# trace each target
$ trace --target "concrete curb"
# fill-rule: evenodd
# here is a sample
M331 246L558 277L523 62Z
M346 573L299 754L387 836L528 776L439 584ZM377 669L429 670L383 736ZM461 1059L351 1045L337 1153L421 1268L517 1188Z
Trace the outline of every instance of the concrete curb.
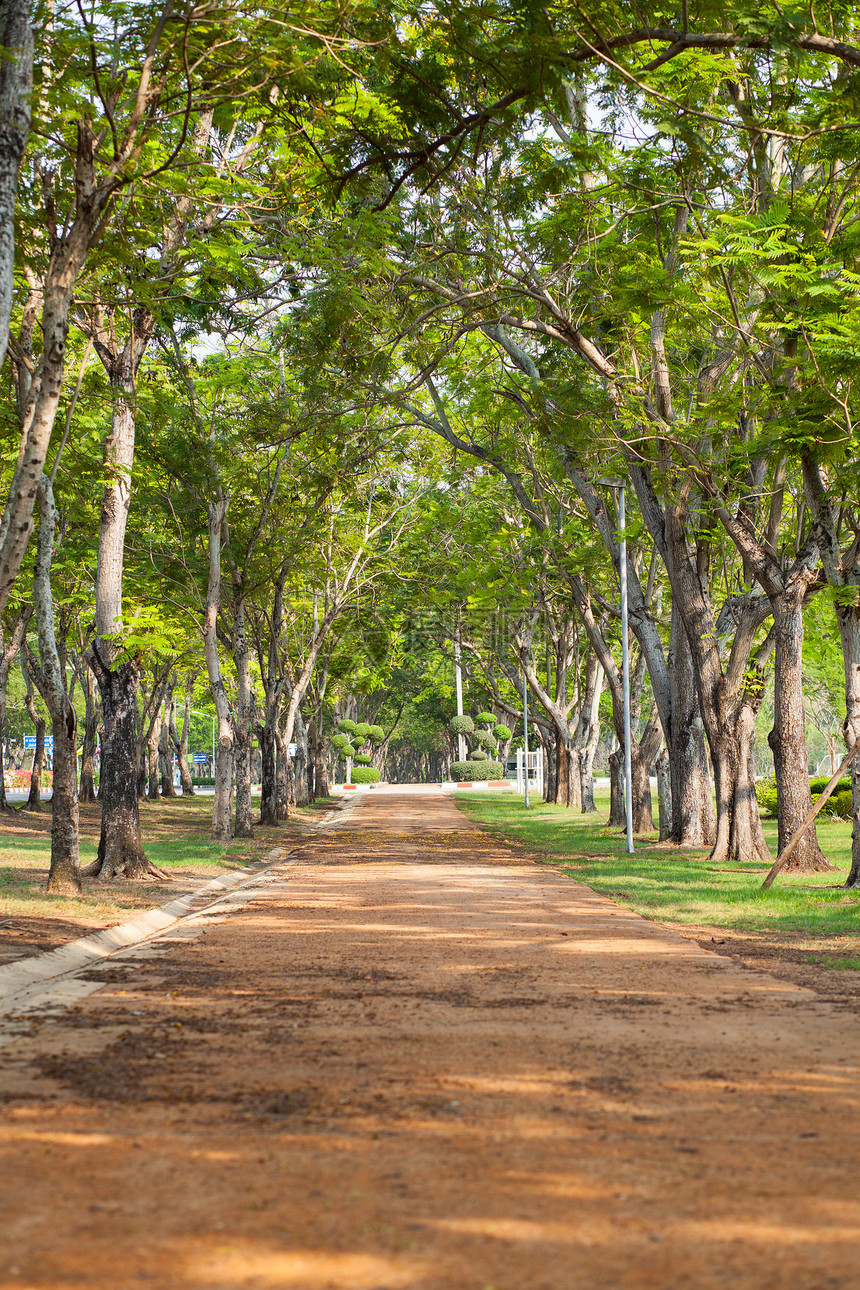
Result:
M75 940L51 950L0 967L0 1017L15 1011L34 993L42 994L39 987L103 962L112 955L154 938L186 917L205 913L219 904L227 894L255 884L261 874L283 863L294 850L280 846L272 849L261 860L241 871L213 879L194 891L146 911L128 921ZM335 827L351 814L356 804L355 799L349 799L341 807L333 809L310 827L315 831Z
M0 1014L6 1012L16 997L29 988L100 962L118 951L140 943L165 930L190 913L201 913L214 904L227 892L252 883L265 871L283 861L292 852L284 847L276 847L254 865L240 872L213 879L197 890L149 910L126 922L65 944L53 950L0 967Z

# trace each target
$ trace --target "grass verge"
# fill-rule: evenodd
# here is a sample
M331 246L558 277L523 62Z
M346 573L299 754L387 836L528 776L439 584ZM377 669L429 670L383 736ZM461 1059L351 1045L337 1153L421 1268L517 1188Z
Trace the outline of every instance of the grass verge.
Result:
M843 889L850 861L850 823L826 816L817 831L824 854L838 867L835 873L819 875L781 875L767 892L760 889L768 865L755 863L718 866L709 864L706 852L683 852L656 845L656 836L637 840L635 855L626 855L624 834L603 827L608 814L608 795L597 798L597 815L586 816L540 802L526 811L520 795L484 793L457 794L457 803L461 810L496 836L518 844L534 856L557 865L585 884L650 918L669 923L761 933L802 933L807 936L837 937L859 933L860 893ZM775 854L776 821L765 821L765 835ZM857 959L842 954L841 963L853 967Z
M141 802L140 814L144 848L149 858L173 880L138 883L85 879L83 894L73 897L50 896L44 889L50 862L50 806L35 814L18 811L0 817L0 939L44 949L48 943L69 938L81 930L107 926L189 890L218 875L247 867L275 847L296 841L299 826L289 822L274 828L257 828L253 839L236 839L224 845L211 839L212 796ZM100 823L99 805L81 805L81 862L84 867L96 858Z

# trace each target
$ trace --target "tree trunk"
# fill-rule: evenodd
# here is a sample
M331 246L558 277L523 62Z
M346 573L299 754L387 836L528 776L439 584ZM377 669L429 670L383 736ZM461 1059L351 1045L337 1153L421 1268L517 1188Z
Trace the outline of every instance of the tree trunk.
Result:
M852 595L834 597L834 606L842 648L846 714L843 726L843 734L847 750L851 752L860 736L860 601L857 596L860 585L860 564L853 530L847 554L844 559L839 545L837 512L826 489L819 465L808 456L802 461L805 494L815 521L823 569L828 582L832 588L852 588ZM852 858L846 888L860 888L860 758L854 758L851 771L852 791Z
M235 836L240 837L253 837L251 778L251 759L255 702L250 667L250 658L245 627L245 606L242 594L239 590L235 596L234 615L233 651L238 681L238 699L235 729L236 799Z
M85 657L80 657L80 673L85 699L85 719L82 748L79 800L93 803L96 799L94 779L94 764L98 737L99 715L96 693L96 688L92 672Z
M673 802L671 788L671 769L669 756L665 746L658 756L656 764L659 816L659 841L669 841L673 839L674 832L673 821Z
M159 747L161 735L162 722L160 714L156 713L153 718L152 724L146 746L147 788L149 800L156 801L159 796Z
M51 861L47 885L48 891L66 895L79 893L81 889L77 779L76 713L67 690L65 660L57 643L51 583L51 568L57 519L52 487L44 474L39 487L40 521L38 544L33 583L33 596L38 627L40 657L38 664L31 660L30 666L52 718L53 750L53 771Z
M294 795L295 805L300 807L307 805L309 799L308 784L308 770L309 764L307 728L300 710L297 710L294 731L296 750L295 756L292 760L293 766Z
M274 728L268 723L268 710L267 713L267 723L258 731L262 762L261 789L261 825L274 826L278 823L277 796L276 747Z
M14 244L15 214L21 163L25 153L31 120L31 101L33 72L33 35L31 25L31 0L4 0L0 22L0 47L5 51L0 67L0 368L4 362L8 344L13 296Z
M652 755L649 740L644 739L640 745L634 741L631 752L632 802L633 834L651 833L654 828L649 774Z
M118 653L117 634L122 628L122 586L125 536L130 500L135 438L134 399L135 352L133 343L118 358L96 345L111 380L113 399L111 430L105 445L106 480L101 509L98 563L96 581L96 638L89 654L102 700L104 728L101 764L101 787L102 819L97 861L87 872L107 880L117 876L138 880L162 875L145 857L141 840L138 797L137 691L140 667L133 659L114 666Z
M218 719L218 754L215 767L215 791L213 805L212 837L218 841L228 841L232 836L232 808L234 769L234 748L235 730L227 694L222 675L218 648L217 627L221 594L221 554L222 532L228 505L228 497L220 496L217 501L208 504L208 542L209 566L203 638L207 672Z
M667 740L671 786L672 841L683 847L705 848L713 846L716 836L716 814L708 767L705 733L698 700L690 645L677 604L673 601L670 635L669 674L671 690L672 738Z
M8 676L15 658L20 651L32 610L32 606L27 606L18 614L8 640L4 639L2 624L0 622L0 811L11 813L12 809L6 798L4 771L5 721L6 713Z
M172 760L172 747L171 730L174 725L174 699L175 679L171 678L167 689L162 716L160 736L158 746L158 761L159 765L161 794L163 798L177 798L178 794L175 787Z
M320 717L314 721L314 728L316 736L314 744L315 768L315 791L317 798L329 797L330 793L330 788L327 761L325 754L324 740L322 734Z
M594 798L593 765L600 734L599 705L605 678L603 668L595 656L591 653L586 670L586 681L583 705L581 709L575 745L578 752L582 813L593 813L596 809Z
M768 737L774 760L778 807L778 853L786 847L812 808L806 747L805 718L802 688L803 650L803 603L805 584L799 581L788 587L783 595L770 597L774 615L775 651L774 674L774 726ZM814 823L802 837L785 869L806 873L831 871L835 868L820 851Z
M186 680L186 689L183 714L182 734L178 737L175 722L175 704L172 710L170 733L172 743L177 755L180 771L180 779L183 797L195 796L195 792L188 762L187 753L191 711L191 687L193 683L193 677L189 676Z
M610 811L606 827L615 828L624 828L626 823L624 760L624 748L621 746L609 755L608 761L610 784Z
M36 709L29 672L25 666L22 656L22 668L25 672L28 690L25 701L29 716L35 728L36 742L32 764L28 797L23 809L35 813L41 812L41 781L44 758L44 743L46 727L46 721Z
M277 729L275 733L276 751L276 804L277 820L283 821L288 819L291 799L292 785L292 769L287 751L287 746L281 733Z
M166 876L146 859L141 839L137 785L138 781L137 694L139 674L135 659L109 669L101 663L95 646L92 654L93 664L102 698L103 723L100 793L102 804L102 824L97 859L85 872L106 880L118 877L135 880Z

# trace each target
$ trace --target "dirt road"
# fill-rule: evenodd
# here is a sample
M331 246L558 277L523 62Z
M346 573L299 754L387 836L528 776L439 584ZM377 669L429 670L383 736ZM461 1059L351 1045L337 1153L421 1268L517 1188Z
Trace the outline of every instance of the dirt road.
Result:
M148 1283L171 1290L590 1290L596 1287L842 1289L860 1287L860 1019L812 994L707 953L478 833L447 799L367 795L341 828L304 844L298 866L271 874L258 899L219 921L201 921L106 969L101 990L1 1051L0 1290L122 1290Z

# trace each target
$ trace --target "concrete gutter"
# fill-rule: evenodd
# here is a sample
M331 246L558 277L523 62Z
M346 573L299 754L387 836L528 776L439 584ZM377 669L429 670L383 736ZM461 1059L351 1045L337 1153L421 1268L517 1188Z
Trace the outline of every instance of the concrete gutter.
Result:
M226 894L254 887L261 874L280 865L294 852L287 847L276 847L253 865L238 872L215 878L196 890L143 913L128 921L75 940L50 951L28 957L0 967L0 1017L32 1007L37 997L42 999L51 983L102 963L111 956L154 938L184 919L202 914L222 902ZM350 799L339 809L332 810L311 827L317 832L343 824L357 804Z

